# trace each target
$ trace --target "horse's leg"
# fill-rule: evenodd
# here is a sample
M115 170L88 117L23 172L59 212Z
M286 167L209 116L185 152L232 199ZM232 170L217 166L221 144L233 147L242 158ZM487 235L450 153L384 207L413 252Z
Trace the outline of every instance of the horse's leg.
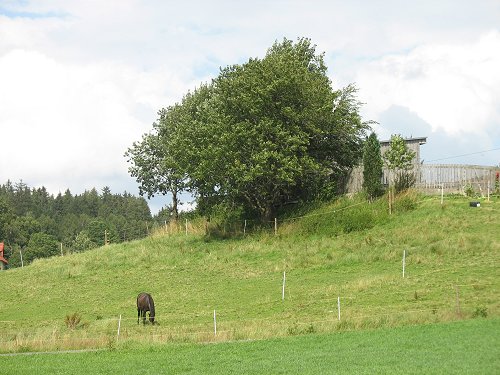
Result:
M146 323L146 311L142 311L143 324L145 325Z
M137 324L139 324L140 313L140 309L138 307L138 311L137 309L138 313Z

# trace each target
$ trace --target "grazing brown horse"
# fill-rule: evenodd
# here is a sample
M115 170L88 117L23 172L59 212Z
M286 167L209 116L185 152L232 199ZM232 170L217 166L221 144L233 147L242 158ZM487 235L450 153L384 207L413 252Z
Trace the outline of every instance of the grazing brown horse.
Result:
M146 312L149 311L149 321L153 324L155 324L155 308L153 299L150 294L146 293L140 293L137 298L138 323L139 325L139 318L142 317L143 319L143 324L147 323L146 322Z

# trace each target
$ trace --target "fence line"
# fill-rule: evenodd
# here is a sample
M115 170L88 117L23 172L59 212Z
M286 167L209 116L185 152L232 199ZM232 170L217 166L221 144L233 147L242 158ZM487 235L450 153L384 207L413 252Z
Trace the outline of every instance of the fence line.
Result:
M275 322L279 326L298 325L308 325L326 323L337 326L343 321L352 322L361 319L407 315L418 313L429 313L436 314L438 311L443 312L456 313L456 309L452 305L446 308L434 308L414 309L399 311L383 312L364 314L352 314L352 306L347 306L347 314L344 306L343 318L340 322L335 314L326 319L303 320L299 321L292 317L287 319L281 318ZM17 337L11 340L0 340L0 344L8 344L18 342L31 341L37 343L48 343L69 341L86 342L93 342L103 340L109 340L116 335L103 334L99 336L83 337L53 337L46 339L38 339L27 337ZM217 327L217 335L214 335L214 330L205 330L190 332L169 331L157 334L152 333L147 335L148 338L161 338L203 336L214 337L229 333L234 332L235 326L231 330L227 329L223 330ZM273 318L251 318L253 319L229 320L222 320L220 324L224 327L225 325L233 326L234 323L241 323L239 329L245 330L245 322L258 322L271 320ZM336 312L335 310L328 310L325 314L330 314ZM121 336L129 337L129 333L127 332ZM207 322L206 325L209 325L213 322Z
M458 164L414 164L411 172L415 173L416 181L416 187L420 190L426 191L427 189L431 189L444 187L446 191L463 192L468 185L478 187L484 193L489 185L493 189L495 185L496 173L500 172L500 167ZM347 193L354 193L362 191L363 177L363 166L356 166L351 172L347 179L346 187ZM390 171L387 168L383 168L382 184L388 185L389 180L389 175Z
M316 213L286 218L279 220L275 219L263 222L256 219L244 219L225 224L230 228L239 226L241 232L245 235L249 233L249 223L264 224L269 225L269 228L257 226L260 230L265 229L277 233L277 223L286 223L305 218L311 217L331 215L364 204L371 204L367 201L362 201L357 203L323 212ZM193 224L186 220L186 224L176 224L176 233L183 233L187 235L190 232L200 232L195 230ZM439 192L443 192L443 184L436 184L435 186L430 184L425 185L425 190L422 185L417 183L415 187L417 191L421 191L438 190ZM172 235L173 231L165 229L165 225L171 227L172 223L163 224L155 221L154 223L159 228L163 228L164 233ZM426 196L415 202L418 204L424 202L436 200L438 198L431 196ZM482 193L482 197L486 199L486 189ZM461 189L460 194L465 195L464 189ZM450 188L445 192L450 195ZM487 169L493 167L480 167ZM208 223L205 223L205 230Z
M456 287L471 287L473 288L478 287L493 286L493 283L477 283L467 284L448 283L442 284L444 288L438 288L426 289L430 291L441 290ZM183 312L182 315L185 316L189 315L192 316L201 317L205 316L211 318L205 323L190 324L189 326L211 324L213 321L213 310L207 310L200 313L187 313ZM118 314L115 316L105 317L97 319L96 322L103 321L136 321L138 317L125 317L124 314ZM308 301L303 301L301 305L312 305L324 302L337 301L337 295L336 297L316 299ZM363 300L362 296L357 296L339 295L344 300ZM389 292L390 295L408 295L408 293L414 293L414 289L406 291L399 291ZM265 302L257 304L259 306L268 305L272 304L277 306L282 305L280 300L276 299L276 301ZM0 323L13 323L24 322L24 320L0 320ZM270 317L266 318L259 318L243 319L243 321L250 320L271 320L276 318L274 317ZM44 324L58 322L57 320L45 320L39 321L36 323ZM155 313L155 319L161 318L161 316ZM57 316L56 318L63 319L64 317ZM225 312L230 310L221 310ZM142 322L141 317L139 322ZM173 314L167 315L165 316L170 316Z

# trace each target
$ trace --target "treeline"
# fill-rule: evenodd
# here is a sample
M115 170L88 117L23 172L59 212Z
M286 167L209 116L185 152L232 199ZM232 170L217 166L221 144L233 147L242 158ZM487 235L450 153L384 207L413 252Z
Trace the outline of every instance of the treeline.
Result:
M80 194L74 195L68 190L55 196L48 193L45 187L31 188L22 181L16 183L8 182L0 186L0 241L5 242L5 253L10 268L21 266L21 261L26 264L37 258L48 257L63 253L83 251L110 243L115 243L146 237L149 223L152 219L150 210L144 198L135 197L128 193L120 194L112 194L108 186L99 193L95 188Z

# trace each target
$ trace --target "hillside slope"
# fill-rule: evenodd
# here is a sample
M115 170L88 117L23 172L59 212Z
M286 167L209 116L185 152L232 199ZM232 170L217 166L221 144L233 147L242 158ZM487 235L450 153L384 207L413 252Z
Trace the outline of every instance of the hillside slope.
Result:
M0 309L0 351L50 348L100 347L114 344L117 339L118 320L121 315L119 340L174 341L198 341L261 338L308 333L395 326L499 315L500 207L500 201L483 202L480 208L469 208L468 200L461 198L448 199L443 207L436 198L400 197L398 213L388 216L384 200L373 204L343 200L324 206L297 219L281 224L277 235L270 233L229 240L209 241L198 235L153 236L144 240L104 247L84 253L38 261L27 267L0 273L3 294ZM135 298L140 291L149 291L155 299L158 326L137 326ZM64 320L75 312L81 319L72 329ZM402 277L402 251L406 251L405 278ZM284 271L286 275L284 299L282 294ZM214 326L214 309L217 323L217 335ZM340 321L337 313L340 299Z

